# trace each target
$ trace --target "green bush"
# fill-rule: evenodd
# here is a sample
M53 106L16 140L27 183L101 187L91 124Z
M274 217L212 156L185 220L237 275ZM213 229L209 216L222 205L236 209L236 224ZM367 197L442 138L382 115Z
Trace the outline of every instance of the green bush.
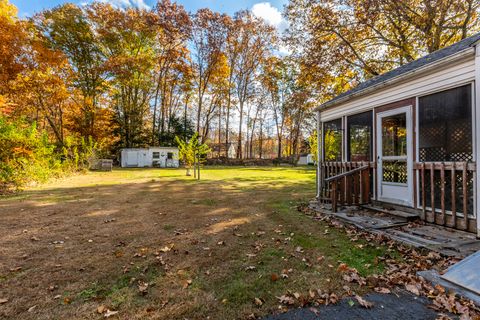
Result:
M0 193L18 190L33 182L45 182L50 178L88 169L95 160L96 144L92 139L88 139L69 137L66 138L62 147L59 147L49 142L48 137L46 133L40 134L37 129L35 124L30 124L21 120L12 121L0 116Z
M35 124L29 125L22 121L8 121L6 118L0 117L0 192L4 192L8 190L18 189L33 181L45 181L61 168L61 163L54 153L54 146L48 142L48 137L44 134L39 134Z

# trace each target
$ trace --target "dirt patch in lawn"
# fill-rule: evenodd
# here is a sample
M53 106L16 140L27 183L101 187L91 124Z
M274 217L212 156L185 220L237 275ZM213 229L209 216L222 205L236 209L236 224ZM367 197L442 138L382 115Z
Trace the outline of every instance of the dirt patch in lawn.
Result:
M100 319L107 314L124 319L206 319L231 319L265 315L278 309L280 296L291 293L307 294L311 290L340 294L345 283L337 269L341 262L355 268L364 276L383 271L382 259L395 257L394 250L359 240L354 243L343 231L332 228L326 223L312 223L311 219L298 213L296 206L314 196L314 170L282 168L217 168L204 170L201 182L185 177L183 170L118 170L111 173L91 173L59 181L0 201L0 317L12 319Z

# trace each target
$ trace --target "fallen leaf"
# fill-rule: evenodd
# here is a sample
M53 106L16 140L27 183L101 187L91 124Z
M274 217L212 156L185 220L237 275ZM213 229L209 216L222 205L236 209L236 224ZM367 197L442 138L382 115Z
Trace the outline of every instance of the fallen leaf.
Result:
M138 284L138 288L139 292L143 295L147 294L149 285L148 283L141 281L139 281Z
M271 281L276 281L280 278L279 277L276 273L272 273L270 279L271 277Z
M375 305L371 302L369 302L361 297L357 295L355 295L355 297L359 304L363 307L368 309L373 307Z
M287 305L293 305L295 302L293 298L289 296L285 295L283 295L279 297L276 298L278 299L280 303Z
M418 296L420 295L420 293L416 285L412 284L409 284L405 285L406 290L407 290L412 293Z
M446 291L444 287L439 284L437 284L436 286L435 284L435 289L436 289L442 294L444 294Z
M8 302L9 300L5 298L0 298L0 304L3 304Z
M112 311L108 309L107 309L104 315L105 318L108 318L117 314L118 314L118 311Z
M102 314L107 310L107 307L103 305L99 306L97 309L97 313Z
M171 249L175 246L172 244L168 246L166 246L160 249L161 252L167 252L171 251Z
M186 280L185 279L182 283L183 285L183 289L185 289L189 287L192 283L192 280L190 279Z
M40 239L38 237L34 236L32 236L31 239L31 241L40 241Z
M35 306L30 307L28 310L29 313L34 311L37 307L37 305L33 305Z
M349 270L349 268L347 264L343 263L342 263L338 266L337 271L338 272L345 272Z
M252 271L256 270L256 267L254 266L247 266L245 269L245 271Z
M259 298L255 297L255 300L254 298L255 305L260 306L264 305L263 304L263 301Z
M308 309L313 313L318 316L320 313L320 312L317 308L311 307Z
M386 294L388 294L392 292L387 288L380 287L382 288L375 287L377 288L374 288L375 291L379 293Z

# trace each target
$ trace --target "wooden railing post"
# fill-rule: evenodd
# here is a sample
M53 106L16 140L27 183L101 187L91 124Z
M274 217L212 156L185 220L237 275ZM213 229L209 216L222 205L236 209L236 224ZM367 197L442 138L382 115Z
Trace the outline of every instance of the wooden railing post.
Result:
M456 196L456 164L457 163L453 162L451 173L451 208L453 220L453 227L457 227L457 223Z
M331 196L332 208L332 212L337 212L337 181L333 181L332 184Z
M440 180L441 200L441 213L439 217L439 221L438 224L445 225L446 221L445 208L445 164L442 162L440 166Z
M431 213L430 218L427 214L427 221L430 222L435 222L435 213L436 215L435 206L435 192L434 167L434 163L431 163L430 166L430 183L431 195L430 193L431 199Z
M463 188L463 213L464 217L465 229L468 230L468 196L467 177L467 173L468 163L464 161L463 166L462 176Z
M425 180L425 162L422 162L421 173L421 179L422 197L422 204L423 220L427 219L426 218L426 199Z

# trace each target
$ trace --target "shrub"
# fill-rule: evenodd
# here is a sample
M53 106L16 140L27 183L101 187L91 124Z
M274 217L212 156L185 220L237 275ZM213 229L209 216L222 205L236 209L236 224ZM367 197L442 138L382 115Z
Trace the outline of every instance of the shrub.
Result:
M35 124L29 125L23 121L8 121L6 118L0 117L0 192L4 192L8 190L21 188L29 183L33 181L45 181L61 168L61 164L54 152L55 146L49 143L46 134L39 134Z
M59 147L49 142L48 137L46 133L41 134L38 132L35 124L29 124L25 121L19 120L12 121L4 117L0 116L0 193L18 190L33 182L44 182L51 178L79 171L87 170L96 160L97 144L91 139L77 138L70 136L65 138L63 146Z

